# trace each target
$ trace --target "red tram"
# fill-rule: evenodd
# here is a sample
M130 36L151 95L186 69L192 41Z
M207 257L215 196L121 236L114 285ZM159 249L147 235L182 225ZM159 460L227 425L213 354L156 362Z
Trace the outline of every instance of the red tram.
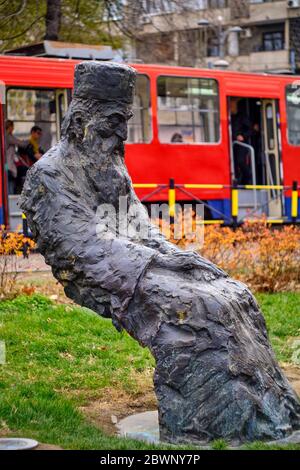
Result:
M133 119L129 123L129 133L126 145L126 162L138 195L144 201L166 201L168 197L168 186L170 178L174 179L177 201L202 200L206 205L206 218L212 222L220 221L228 224L232 219L232 184L237 181L239 186L238 217L239 221L252 214L265 214L273 222L290 222L299 213L297 188L300 181L300 77L243 73L216 70L133 64L138 73ZM0 121L1 149L0 184L0 222L14 229L20 221L20 213L17 207L19 194L8 194L5 134L5 121L11 119L14 123L14 135L20 139L28 137L32 125L39 125L43 130L41 146L47 151L60 137L60 124L72 95L73 73L77 60L8 56L0 56L0 90L1 94ZM247 127L246 137L241 137L235 129L238 115L242 127ZM238 167L240 159L246 160Z

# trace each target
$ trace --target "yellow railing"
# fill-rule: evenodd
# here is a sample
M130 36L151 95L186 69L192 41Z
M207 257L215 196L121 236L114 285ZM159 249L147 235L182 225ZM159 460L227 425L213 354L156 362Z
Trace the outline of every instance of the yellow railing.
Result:
M299 215L298 213L299 189L298 184L295 180L292 186L276 185L237 185L235 182L233 185L215 184L198 184L194 183L182 184L175 184L174 179L170 179L169 185L150 183L141 184L143 183L133 184L135 189L164 189L168 188L168 193L169 213L171 221L174 220L176 199L176 189L203 189L212 190L231 189L231 216L233 224L236 225L238 221L239 205L239 191L244 189L249 190L292 190L291 203L291 214L292 222L295 224ZM224 223L225 221L221 219L214 219L200 222L204 224ZM283 223L283 219L268 219L268 223L278 224Z
M299 192L300 188L295 180L292 186L276 185L237 185L235 182L233 185L213 184L175 184L174 179L170 179L169 184L145 183L136 183L132 185L136 189L155 189L148 197L150 197L161 190L168 189L168 195L169 213L171 224L174 220L176 207L176 189L180 190L181 189L206 189L210 190L231 189L231 215L232 223L234 226L238 224L239 202L239 191L243 189L252 190L292 190L291 201L291 217L292 223L296 223L298 218ZM212 224L225 224L225 219L213 219L211 220L201 220L196 223L207 225ZM27 220L25 214L22 214L23 228L23 232L27 237L28 233L28 229ZM282 219L268 219L267 222L271 224L281 224L285 221ZM187 195L192 196L191 193L186 192ZM253 222L255 220L246 220L249 222ZM204 205L210 207L208 203Z

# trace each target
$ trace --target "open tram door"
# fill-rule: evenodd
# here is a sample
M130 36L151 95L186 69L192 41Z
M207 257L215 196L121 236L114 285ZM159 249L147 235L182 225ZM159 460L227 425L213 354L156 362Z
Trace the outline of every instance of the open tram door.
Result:
M283 210L282 203L282 191L278 186L282 185L281 143L279 129L278 101L273 99L250 98L240 97L229 97L228 101L230 144L231 166L232 181L236 181L239 187L239 209L238 220L242 221L249 218L265 215L270 219L278 219L282 217Z
M283 213L283 205L282 190L276 187L282 185L281 145L279 127L279 120L278 101L273 99L264 99L262 102L262 128L264 160L264 183L271 188L267 190L268 198L268 216L271 218L281 218Z

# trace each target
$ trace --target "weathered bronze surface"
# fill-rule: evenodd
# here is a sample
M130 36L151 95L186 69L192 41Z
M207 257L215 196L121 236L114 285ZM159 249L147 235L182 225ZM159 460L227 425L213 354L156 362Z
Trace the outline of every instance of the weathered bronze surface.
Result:
M103 316L111 318L117 330L123 328L142 345L149 347L156 360L154 381L158 402L161 439L173 442L196 442L224 438L231 442L278 439L287 436L300 427L300 409L298 400L278 365L268 339L265 322L254 297L245 285L232 279L220 269L194 252L184 252L168 242L150 223L147 213L135 195L124 161L124 141L127 135L127 121L130 117L134 89L135 71L128 66L105 63L85 62L76 67L74 97L64 120L61 141L29 170L22 196L22 205L39 249L52 269L54 276L64 285L67 296ZM97 208L103 204L110 204L119 213L119 196L126 197L130 211L142 225L147 227L152 236L147 240L135 234L123 236L119 225L103 233Z

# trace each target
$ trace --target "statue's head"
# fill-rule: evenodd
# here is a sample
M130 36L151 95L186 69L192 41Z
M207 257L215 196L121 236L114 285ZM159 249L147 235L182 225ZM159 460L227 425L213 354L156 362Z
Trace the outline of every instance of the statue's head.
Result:
M74 89L74 93L72 102L65 119L62 131L70 137L74 136L80 139L89 138L100 137L104 139L114 136L123 141L127 139L127 122L132 116L132 107L136 74L135 70L127 65L111 63L103 63L92 61L79 63L75 68Z

